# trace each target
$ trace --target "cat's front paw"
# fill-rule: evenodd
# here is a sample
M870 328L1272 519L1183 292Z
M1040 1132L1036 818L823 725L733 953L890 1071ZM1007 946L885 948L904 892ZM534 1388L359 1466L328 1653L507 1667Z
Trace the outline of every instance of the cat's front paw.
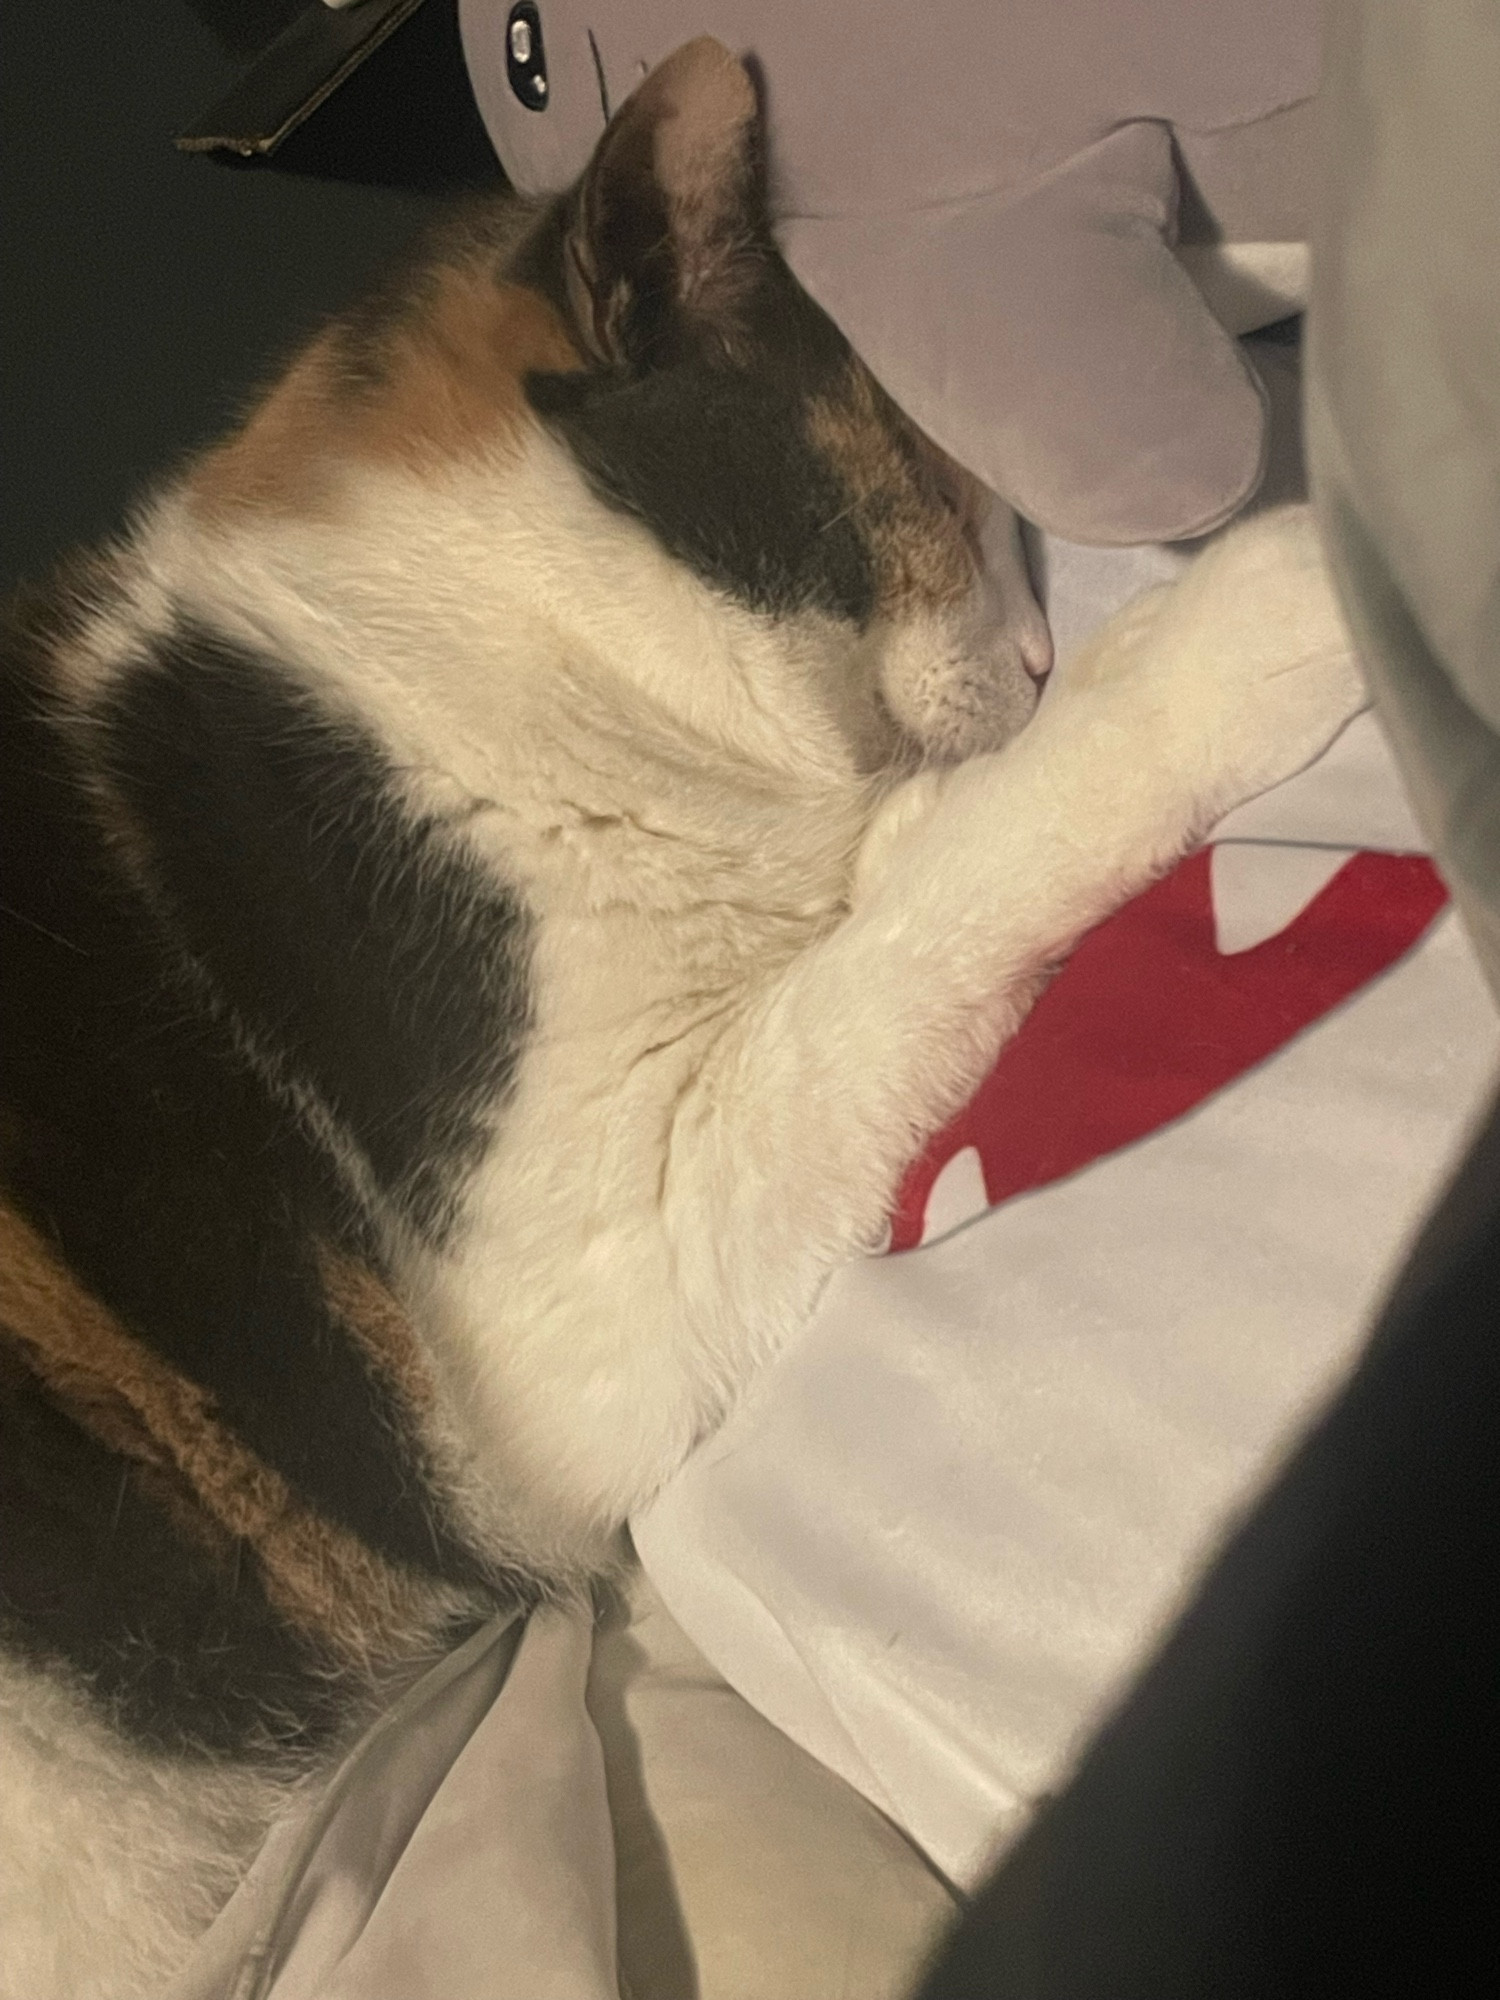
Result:
M1292 776L1319 755L1368 700L1352 643L1329 576L1309 507L1278 508L1232 529L1210 546L1181 579L1134 602L1108 623L1067 671L1066 695L1108 707L1122 723L1130 716L1143 753L1158 763L1164 756L1194 795L1205 826L1247 799Z

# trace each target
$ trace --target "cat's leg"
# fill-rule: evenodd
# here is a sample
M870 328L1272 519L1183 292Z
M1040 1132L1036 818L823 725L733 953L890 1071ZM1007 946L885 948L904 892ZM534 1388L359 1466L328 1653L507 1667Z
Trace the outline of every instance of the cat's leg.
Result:
M677 1112L667 1190L688 1292L697 1273L704 1313L727 1306L747 1337L747 1369L807 1315L829 1270L880 1232L899 1178L922 1142L961 1105L1025 1015L1048 975L1084 932L1174 864L1228 809L1307 765L1363 703L1363 689L1306 509L1286 509L1229 534L1181 580L1126 608L1062 674L1029 727L1005 749L896 792L873 829L850 916L793 963L723 1039Z

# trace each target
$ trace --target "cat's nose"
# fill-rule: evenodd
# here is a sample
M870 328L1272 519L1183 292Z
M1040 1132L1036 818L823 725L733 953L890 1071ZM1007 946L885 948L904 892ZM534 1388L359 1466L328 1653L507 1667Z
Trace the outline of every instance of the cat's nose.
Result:
M1004 672L1022 672L1039 688L1046 680L1054 666L1054 645L1050 626L1027 582L987 574L982 577L975 595L973 618L989 635L988 650L997 667Z

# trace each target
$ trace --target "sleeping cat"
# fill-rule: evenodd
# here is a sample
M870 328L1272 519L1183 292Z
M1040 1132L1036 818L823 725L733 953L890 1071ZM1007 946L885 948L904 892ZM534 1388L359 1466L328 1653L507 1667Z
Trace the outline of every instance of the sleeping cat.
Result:
M1026 619L998 624L962 479L903 419L777 258L768 227L755 97L742 66L702 40L658 68L614 118L580 186L553 206L470 209L405 281L318 335L237 431L158 492L123 539L11 613L3 643L4 1074L0 1102L0 1991L10 2000L152 1994L214 1912L280 1806L317 1777L392 1691L497 1606L576 1586L612 1562L620 1528L803 1322L835 1265L876 1240L904 1165L972 1088L1078 935L1168 866L1230 806L1301 767L1361 700L1306 515L1284 512L1228 538L1176 587L1130 607L1035 705L1046 640Z

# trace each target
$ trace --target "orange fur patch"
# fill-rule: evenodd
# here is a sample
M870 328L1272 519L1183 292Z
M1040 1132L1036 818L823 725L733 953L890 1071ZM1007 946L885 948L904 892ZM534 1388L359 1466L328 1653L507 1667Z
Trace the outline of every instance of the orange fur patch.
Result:
M324 1294L334 1314L359 1345L374 1370L398 1396L407 1413L416 1420L433 1408L433 1389L409 1315L376 1272L324 1244L317 1253Z
M373 355L356 354L352 328L336 323L317 337L237 433L202 458L188 483L200 510L212 516L259 509L283 513L318 513L329 509L340 471L351 463L392 462L420 471L517 439L529 417L522 382L530 371L571 371L583 363L562 318L546 300L526 287L497 281L486 263L439 266L427 276L424 296L406 312L397 312L376 338Z
M875 565L877 607L884 616L947 606L961 600L973 582L974 564L962 517L948 513L939 495L939 474L948 462L904 419L859 362L853 362L841 393L814 401L809 410L809 436L840 474Z
M439 1622L456 1608L452 1593L394 1565L297 1498L281 1474L269 1467L218 1420L211 1397L138 1341L76 1280L32 1226L7 1206L0 1205L0 1320L34 1372L74 1421L118 1454L190 1494L205 1517L206 1540L219 1534L248 1544L258 1561L269 1600L285 1618L322 1642L347 1664L367 1670L424 1645Z

